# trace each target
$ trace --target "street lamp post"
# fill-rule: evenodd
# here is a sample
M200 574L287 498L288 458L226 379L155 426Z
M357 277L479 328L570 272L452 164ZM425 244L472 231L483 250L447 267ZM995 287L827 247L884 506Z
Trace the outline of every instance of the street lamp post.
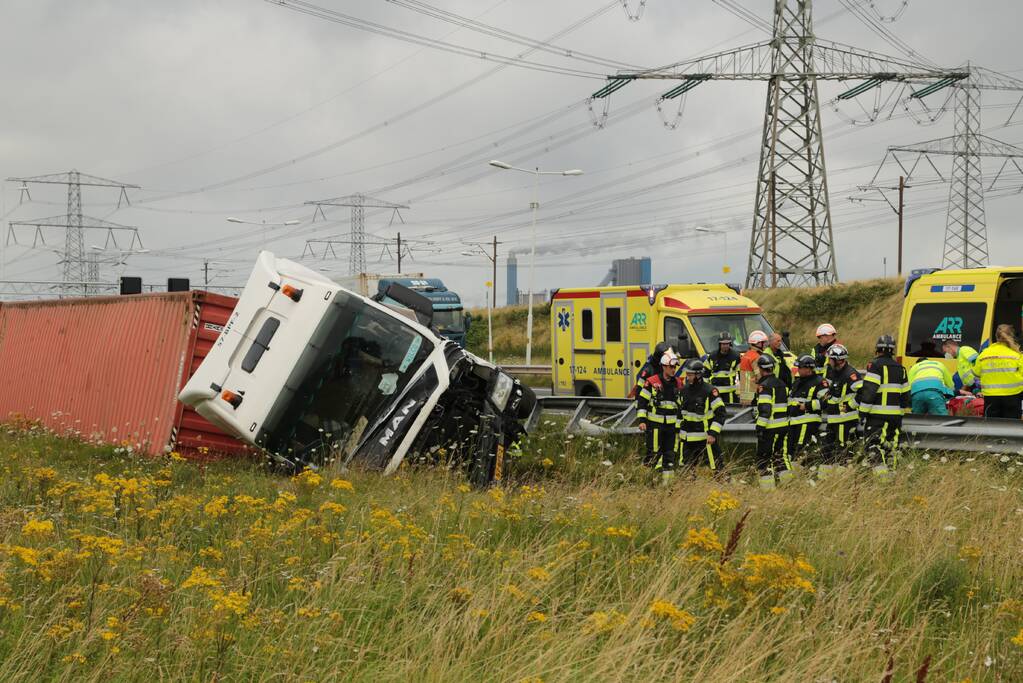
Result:
M527 332L526 365L531 365L531 354L533 319L533 295L535 272L536 228L536 218L539 205L538 199L539 181L541 175L579 176L584 174L581 169L573 169L561 171L543 171L538 167L531 169L521 168L496 160L490 160L489 165L504 170L512 170L527 173L534 174L534 189L533 200L530 205L532 211L531 228L531 240L527 319Z
M291 220L280 222L273 222L264 220L258 221L251 221L229 216L226 220L232 223L241 224L262 226L262 248L265 249L267 242L267 234L266 232L268 227L280 227L297 225L302 222L298 220Z
M731 271L728 265L728 234L726 230L708 228L703 226L698 226L693 228L694 231L703 233L714 234L718 234L723 236L724 244L724 262L722 270L723 274L727 274Z

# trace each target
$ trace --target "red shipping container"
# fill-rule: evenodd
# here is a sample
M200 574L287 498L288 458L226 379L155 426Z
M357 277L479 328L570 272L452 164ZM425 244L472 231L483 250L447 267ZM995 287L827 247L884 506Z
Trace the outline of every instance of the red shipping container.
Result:
M246 445L223 432L176 399L178 393L212 347L238 300L234 298L200 291L174 293L5 303L0 304L0 422L20 417L37 420L56 433L77 435L83 439L131 446L136 450L155 455L177 450L188 455L240 454L248 452Z

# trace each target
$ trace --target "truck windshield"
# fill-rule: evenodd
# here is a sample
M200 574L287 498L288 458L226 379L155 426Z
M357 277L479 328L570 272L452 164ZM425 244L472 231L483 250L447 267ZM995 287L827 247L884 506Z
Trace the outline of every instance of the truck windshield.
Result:
M368 304L360 298L340 290L325 314L263 427L260 444L272 452L309 462L317 451L352 450L360 442L364 431L383 415L426 361L435 344L400 321Z
M774 331L762 314L713 314L711 315L692 315L689 319L705 351L709 353L717 349L717 340L720 332L728 332L735 340L733 348L741 353L749 349L747 341L749 334L755 330L761 330L769 335Z
M437 310L435 309L433 313L433 324L439 331L446 334L453 333L460 333L464 332L464 324L463 313L461 309L449 310Z

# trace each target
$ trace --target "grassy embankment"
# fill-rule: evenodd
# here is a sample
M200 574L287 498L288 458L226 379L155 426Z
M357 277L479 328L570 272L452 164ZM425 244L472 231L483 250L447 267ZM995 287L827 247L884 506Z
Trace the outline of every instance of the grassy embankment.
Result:
M469 491L460 476L438 469L409 469L394 477L327 471L285 479L243 462L200 465L168 458L157 461L37 434L0 432L0 641L0 680L457 681L697 680L702 681L1023 681L1022 458L992 455L962 461L910 458L890 485L853 471L815 486L801 479L778 491L764 492L735 480L724 485L701 476L666 489L650 485L629 444L568 438L547 423L521 458L509 464L509 480L488 492Z
M765 315L776 329L790 331L794 350L801 353L811 349L816 342L814 332L821 322L830 322L838 328L840 340L849 348L852 360L861 367L871 358L877 337L885 333L897 335L902 306L902 279L889 278L847 283L831 287L764 290L754 290L746 293L764 308ZM497 308L493 318L495 357L499 362L523 363L526 340L525 325L527 312L525 307ZM550 362L550 306L546 305L534 308L533 361L546 364ZM486 355L487 347L486 310L473 311L475 320L469 336L469 347L475 353Z

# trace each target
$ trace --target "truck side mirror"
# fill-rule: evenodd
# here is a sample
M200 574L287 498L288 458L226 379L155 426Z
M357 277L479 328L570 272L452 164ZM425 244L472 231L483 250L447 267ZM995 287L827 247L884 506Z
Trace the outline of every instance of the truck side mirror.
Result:
M790 340L790 331L782 331L781 334L783 343L786 350L791 350L792 346Z
M469 331L473 317L470 313L466 312L464 315L464 329L467 333Z

